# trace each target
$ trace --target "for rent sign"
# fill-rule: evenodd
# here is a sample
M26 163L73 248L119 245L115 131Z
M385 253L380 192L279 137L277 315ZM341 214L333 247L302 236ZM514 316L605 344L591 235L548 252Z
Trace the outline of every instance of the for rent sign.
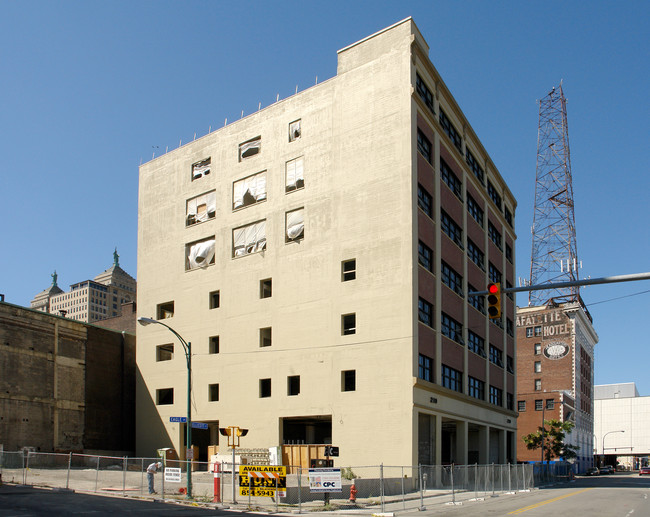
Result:
M341 483L341 473L339 468L316 468L314 469L309 469L309 484L311 492L342 492Z

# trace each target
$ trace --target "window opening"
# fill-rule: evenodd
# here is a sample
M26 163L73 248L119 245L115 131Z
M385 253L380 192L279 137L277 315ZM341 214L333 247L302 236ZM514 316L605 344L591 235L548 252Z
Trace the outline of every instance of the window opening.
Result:
M346 314L341 316L342 326L342 335L350 335L356 333L356 316L355 312L350 314Z
M265 279L260 281L260 298L270 298L272 295L272 279L268 278L270 279Z
M209 354L218 354L220 350L219 345L220 347L220 340L219 336L211 336L209 339Z
M263 171L237 181L233 183L233 210L249 206L261 201L265 201L267 197L267 180L266 171Z
M215 291L214 291L209 294L209 303L210 309L212 309L219 308L220 304L220 291L219 290Z
M299 119L289 124L289 142L292 142L297 140L300 139L301 135L301 120Z
M156 346L156 361L167 361L173 359L174 345L172 344L167 344L163 345Z
M291 160L286 163L286 176L285 191L286 193L304 188L304 161L303 156L295 159Z
M186 226L189 226L215 218L216 212L216 192L213 191L190 199L186 203Z
M190 270L205 267L215 263L215 237L211 237L203 240L194 242L186 245L186 270Z
M259 153L261 149L261 135L255 138L240 144L239 147L239 161L253 156Z
M209 401L219 401L219 384L209 384Z
M300 376L287 376L287 392L288 396L294 396L299 395L300 391Z
M266 249L265 225L266 220L261 221L237 228L233 230L233 257L238 257L262 251Z
M260 379L259 384L259 394L260 398L266 398L271 397L271 381L270 377L265 379Z
M170 318L174 316L174 301L162 303L157 305L157 318L158 320Z
M174 388L164 388L162 389L156 389L156 401L157 405L173 405L174 401Z
M194 163L191 168L192 170L192 181L193 181L209 174L211 169L211 158L208 158L201 161Z
M356 259L346 260L341 262L341 268L342 282L350 281L356 279Z
M304 209L300 208L286 213L286 235L285 242L297 241L304 238Z
M341 390L345 392L354 391L356 390L356 370L347 370L341 372L341 381L342 383Z
M271 326L266 328L260 328L259 334L260 336L260 347L267 347L271 346L272 342L272 330Z

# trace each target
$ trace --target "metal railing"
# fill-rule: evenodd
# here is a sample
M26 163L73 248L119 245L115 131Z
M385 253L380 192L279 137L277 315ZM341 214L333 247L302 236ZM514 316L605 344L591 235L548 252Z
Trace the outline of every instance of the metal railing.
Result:
M198 502L232 504L264 509L297 509L301 511L328 509L366 509L369 513L421 509L437 504L458 504L463 501L480 500L500 494L529 490L549 483L568 480L571 466L565 464L537 465L530 464L480 465L388 466L384 465L346 467L341 469L341 492L321 493L311 491L309 480L309 469L298 467L287 469L286 486L283 497L261 497L245 495L245 490L240 492L238 465L234 472L230 463L219 463L220 476L215 484L214 464L194 461L192 465L193 499ZM82 492L109 493L126 497L149 497L146 468L160 458L138 458L46 453L28 451L6 452L0 452L0 473L4 482L41 487L68 489ZM162 472L154 476L156 497L166 499L182 499L186 498L184 476L176 476L177 482L166 481ZM189 462L168 459L165 466L186 472ZM219 493L214 493L218 485Z

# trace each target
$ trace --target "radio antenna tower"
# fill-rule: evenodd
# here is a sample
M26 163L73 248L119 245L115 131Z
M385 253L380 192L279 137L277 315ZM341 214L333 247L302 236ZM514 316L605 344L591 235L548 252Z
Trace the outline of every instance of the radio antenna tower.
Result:
M559 88L553 88L539 103L539 118L534 217L532 229L532 248L530 281L532 285L550 283L574 281L578 279L578 262L571 169L566 104L561 82ZM559 303L580 301L578 286L559 289L529 291L529 306L545 305L549 303Z

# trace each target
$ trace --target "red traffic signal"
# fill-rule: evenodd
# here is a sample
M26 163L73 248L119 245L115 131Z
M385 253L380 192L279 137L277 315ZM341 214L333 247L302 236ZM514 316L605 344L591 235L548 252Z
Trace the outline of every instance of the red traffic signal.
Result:
M487 287L488 295L487 294L488 308L488 315L490 319L501 319L501 287L500 283L489 283Z

